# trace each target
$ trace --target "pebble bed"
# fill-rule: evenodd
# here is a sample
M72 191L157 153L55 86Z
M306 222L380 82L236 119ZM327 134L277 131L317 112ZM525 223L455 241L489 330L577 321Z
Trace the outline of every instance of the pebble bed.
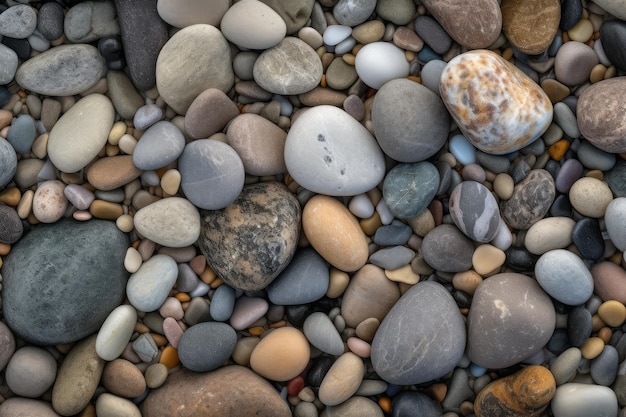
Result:
M207 416L390 417L626 417L626 15L625 0L239 0L4 1L0 2L0 268L2 316L0 323L0 416L163 417Z

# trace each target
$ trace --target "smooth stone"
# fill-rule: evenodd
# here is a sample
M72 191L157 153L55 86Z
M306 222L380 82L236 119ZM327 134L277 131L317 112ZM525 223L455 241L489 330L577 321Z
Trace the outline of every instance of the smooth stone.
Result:
M553 375L546 367L531 365L509 376L495 380L489 384L479 392L474 402L474 412L477 417L497 416L510 417L519 416L540 417L556 393L556 384Z
M567 383L558 387L551 403L551 410L555 417L588 417L590 414L595 415L611 417L617 417L619 409L617 399L615 393L610 388L591 384L573 383Z
M209 88L198 95L192 102L189 107L185 116L185 131L191 138L196 139L207 138L220 131L226 126L228 122L235 118L239 113L237 106L224 92L216 88Z
M374 187L383 179L385 168L384 156L372 134L357 121L344 111L333 106L321 105L310 109L300 115L290 128L285 145L284 157L287 170L298 184L311 191L332 196L352 196L366 192Z
M513 365L540 351L550 339L555 328L556 314L551 300L535 280L517 273L500 273L487 278L479 284L474 294L468 317L468 334L467 353L471 361L486 368L505 368Z
M569 312L567 322L567 331L569 340L572 345L576 347L581 347L591 335L593 323L591 313L585 307L575 307Z
M274 330L262 339L255 347L250 357L250 366L253 371L269 380L280 381L287 381L300 374L306 367L310 359L310 350L308 342L303 333L296 328L288 327L283 327Z
M579 364L582 358L580 350L576 347L571 347L562 353L551 363L550 368L555 380L557 386L564 384L572 380L576 373Z
M577 222L572 230L571 235L572 241L578 250L583 259L598 260L604 255L605 245L600 226L597 220L589 218L583 218Z
M387 382L400 385L416 384L434 380L447 374L459 363L465 348L465 327L463 319L450 293L442 285L431 282L421 282L410 288L395 304L383 320L373 340L371 357L373 367L378 375Z
M50 404L50 403L39 400L30 399L18 397L7 398L0 406L0 417L25 416L52 417L61 417L54 410Z
M170 38L160 51L156 64L156 84L161 97L174 111L184 115L195 98L208 88L216 88L224 92L229 90L235 81L231 63L231 52L226 39L218 29L209 25L199 24L183 28Z
M328 290L330 277L328 265L324 259L312 248L306 248L296 253L290 263L266 289L270 301L276 305L299 305L314 302L322 298Z
M313 248L329 263L337 269L347 272L352 272L361 268L367 261L369 254L366 237L355 217L351 214L347 208L337 200L328 196L316 195L307 202L302 212L302 230Z
M237 289L258 290L265 288L283 271L294 255L298 240L301 215L299 203L290 191L278 182L266 182L246 186L234 202L221 210L201 212L201 233L198 244L210 267L228 284Z
M3 44L0 44L0 85L8 84L12 81L14 77L18 67L19 61L18 56L15 51L8 47Z
M430 16L422 15L424 16L418 16L414 21L414 28L418 36L423 39L426 44L437 54L445 54L450 48L452 40L448 34L435 19Z
M623 99L623 94L626 90L626 81L623 76L594 83L582 93L578 101L576 113L580 132L592 145L606 152L613 153L626 152L626 132L624 111L621 110L626 108L626 103ZM591 115L592 110L596 115Z
M326 71L326 80L328 87L338 90L345 90L352 86L358 80L358 75L354 67L354 66L348 64L341 58L337 57L330 64Z
M372 42L361 48L356 55L355 68L360 79L368 86L375 89L380 89L383 85L389 81L400 78L404 78L409 75L410 66L405 57L403 50L388 42Z
M596 218L600 218L604 216L606 208L613 199L612 193L608 185L604 182L592 177L583 177L575 182L570 189L569 198L572 205L575 210L584 216Z
M626 161L618 160L615 166L609 171L604 173L604 180L607 182L613 193L617 197L626 197Z
M272 8L262 2L255 0L244 0L236 3L227 10L222 19L220 24L220 28L226 39L241 48L261 50L270 48L276 45L285 37L287 29L286 23L279 14L275 12Z
M14 353L16 348L16 343L15 338L11 330L4 322L0 322L0 370L4 370L9 361Z
M626 2L623 0L598 0L594 2L594 3L601 8L612 15L623 21L626 20L626 12L623 8L626 6Z
M236 297L236 293L234 289L228 285L221 285L216 290L212 298L211 297L210 311L211 317L216 321L226 321L231 318L235 305Z
M63 34L64 27L63 23L64 19L64 11L62 5L52 2L50 4L44 3L39 10L37 24L37 29L47 40L52 41L60 38Z
M236 330L243 330L249 327L265 315L268 311L269 306L265 298L244 296L237 299L234 308L233 313L230 319L230 325Z
M22 220L19 216L16 210L11 207L4 204L0 204L0 242L2 243L11 245L19 241L23 234L24 229L23 228Z
M176 280L178 273L176 261L168 255L155 255L142 264L138 271L132 274L128 280L126 287L127 297L133 307L142 312L148 312L156 310L161 306L166 299Z
M12 249L9 255L4 258L2 300L4 316L12 330L23 339L39 345L48 345L74 342L91 334L97 330L111 311L121 303L127 274L123 267L123 261L128 244L127 237L111 222L97 220L81 223L70 220L65 220L49 225L42 225L25 235ZM64 302L69 292L78 298L71 304ZM36 301L31 298L32 291L36 291L39 295ZM42 269L48 272L42 276ZM68 252L74 256L67 257Z
M32 201L32 214L42 223L53 223L59 220L65 213L67 206L67 200L64 195L64 183L58 180L48 180L39 184Z
M213 139L199 139L191 142L186 145L179 159L178 164L181 176L181 187L188 200L200 209L213 210L222 209L232 203L241 192L244 184L245 174L243 163L234 149L229 145Z
M47 151L50 158L55 167L64 172L70 173L78 171L85 167L100 151L106 142L114 120L115 111L109 99L101 94L91 94L78 101L58 120L49 134Z
M322 380L319 390L318 397L320 401L328 407L336 406L344 402L354 395L358 389L362 381L366 371L365 365L360 357L351 352L347 352L338 357Z
M486 169L487 169L495 173L503 173L507 172L510 166L510 161L504 156L493 155L480 151L476 151L476 155L475 157L477 162Z
M132 82L138 90L145 91L154 87L157 82L159 69L158 58L168 39L168 30L167 26L160 17L157 11L157 3L153 0L114 0L119 22L123 47L128 69ZM178 77L195 73L194 69L198 69L203 62L193 58L186 62L178 61L180 73L176 70L171 74L176 80L181 81ZM229 67L224 66L224 76L227 77ZM186 55L189 50L183 48L179 53ZM162 96L165 91L159 87L159 92ZM190 46L194 49L208 51L201 47L197 49ZM180 85L174 85L173 89Z
M292 415L289 406L270 383L245 367L234 365L230 365L211 372L199 373L184 369L171 374L163 385L149 393L141 406L142 416L147 417L169 417L175 415L179 417L191 417L201 415L208 417L234 417L244 415L255 415L259 417L287 417Z
M546 292L551 296L561 302L568 305L578 305L587 301L592 294L593 290L593 280L589 270L581 259L571 252L564 249L555 249L545 253L540 257L535 266L535 273L537 281Z
M469 3L465 1L457 0L443 3L436 0L427 0L422 3L430 13L441 25L450 36L461 45L470 49L487 48L495 42L500 34L502 27L502 15L500 6L495 0L474 0ZM470 28L466 22L473 22Z
M325 353L336 356L340 355L344 353L344 344L335 326L329 317L322 312L314 312L305 319L303 327L303 332L309 342L316 348Z
M588 80L592 68L599 63L598 56L592 48L583 43L575 41L565 42L559 49L555 58L554 68L556 79L567 86L572 87Z
M140 234L154 242L164 246L176 248L185 247L196 242L200 234L200 215L196 207L187 200L180 197L171 197L159 200L144 207L137 211L134 217L134 226Z
M86 407L96 391L106 362L97 355L95 347L96 335L92 335L73 346L60 365L52 391L52 406L57 413L64 416L71 416L79 413Z
M108 70L106 79L111 100L117 112L123 119L133 119L135 114L144 104L144 99L138 92L128 76L123 71ZM139 129L139 126L135 125L135 128Z
M614 245L622 252L626 250L626 222L626 198L622 197L619 197L610 202L606 208L604 218L607 232Z
M403 246L393 246L378 250L369 257L369 262L381 268L388 270L394 270L410 263L415 256L415 252Z
M218 368L225 363L234 350L237 339L236 333L232 327L224 323L208 322L195 324L185 331L178 345L178 353L181 363L187 368L195 372L207 372Z
M148 363L152 362L156 358L159 351L155 341L153 337L148 333L141 333L131 344L132 350L141 361Z
M162 167L176 160L181 154L185 146L185 141L183 133L173 123L166 121L160 121L148 128L138 141L133 153L133 161L136 167L143 170L154 170Z
M37 23L37 16L35 9L25 4L16 4L0 13L0 35L13 38L20 39L26 38L32 34L36 27Z
M373 0L339 0L335 5L332 11L334 17L339 24L349 26L356 26L366 21L375 10L377 1Z
M383 417L384 415L382 410L378 404L369 398L361 396L354 396L340 404L332 407L326 407L321 415L324 417L357 417L361 416L376 417Z
M99 417L116 417L120 416L129 417L141 417L141 413L138 407L131 401L106 392L99 395L96 401L95 407L95 411Z
M18 396L30 398L36 398L40 396L53 385L57 372L57 366L56 359L47 351L41 348L32 346L24 346L15 352L8 363L4 374L7 385L14 394Z
M407 243L413 232L410 226L397 220L390 224L379 227L372 238L373 242L381 246L403 245Z
M626 273L623 268L611 262L605 261L596 264L591 268L591 272L594 282L594 292L603 300L616 300L625 303L626 301L626 286L622 284L626 278Z
M393 23L399 26L409 24L415 15L416 7L413 1L407 0L382 0L377 2L376 7L376 14L380 17Z
M464 181L455 188L450 196L449 203L450 216L458 228L467 236L471 239L480 242L489 242L494 238L498 230L500 219L498 204L492 194L485 186L478 182L474 181Z
M115 8L112 1L104 1L100 2L88 1L77 4L69 9L66 14L64 21L64 33L67 39L72 43L89 43L104 37L119 35L120 31Z
M101 191L109 191L118 189L126 185L140 176L143 172L135 166L131 155L118 155L116 156L106 157L99 159L88 167L86 171L86 175L90 185ZM91 195L87 196L83 190L89 191L79 185L80 189L73 187L74 193L80 193L80 195L74 195L75 199L80 205L79 209L84 209L88 208L90 203L86 204L88 199L91 199ZM65 189L71 185L77 184L68 184ZM67 190L65 192L67 197Z
M0 164L3 168L0 172L0 190L4 189L6 185L10 183L15 175L17 170L17 157L16 152L12 145L6 140L0 140Z
M102 376L102 385L109 390L112 394L127 398L134 398L143 394L146 389L146 380L140 369L131 362L124 359L117 359L106 364Z
M400 162L418 162L429 158L439 151L445 142L449 132L449 116L442 102L437 96L422 85L406 79L395 79L384 84L377 93L372 108L372 121L375 137L385 154ZM416 111L408 115L400 110L413 107Z
M307 44L298 38L292 37L286 37L275 46L265 51L256 59L253 69L253 76L258 85L268 92L284 95L295 95L305 93L311 90L320 83L323 71L321 60L315 51ZM291 58L285 61L285 55Z
M443 70L439 86L442 99L460 129L468 140L479 149L489 154L506 154L522 148L539 138L549 126L552 120L553 112L552 104L543 90L523 72L493 52L482 50L466 52L453 58ZM484 94L485 89L489 89L490 94Z
M580 0L564 0L561 5L561 18L559 26L564 31L566 31L573 27L582 17L583 8Z
M157 11L162 20L171 25L179 28L183 28L195 24L207 24L218 27L223 16L230 6L230 0L194 0L181 3L174 0L157 0Z
M294 34L305 25L310 18L312 18L312 12L315 4L314 0L301 0L286 2L279 0L261 0L266 4L271 7L274 11L278 13L285 22L287 27L287 34Z
M411 417L418 413L422 417L441 417L442 413L442 409L440 404L424 393L415 391L402 391L393 397L390 417Z
M424 161L425 162L407 163L401 163L392 168L386 176L383 185L383 198L388 208L394 216L405 219L412 218L418 215L430 204L436 193L439 187L439 174L437 169L432 163Z
M575 159L568 159L561 167L556 177L555 182L555 189L561 193L568 193L574 183L583 176L584 170L583 166L579 160Z
M616 164L616 154L606 152L598 148L587 141L582 141L577 150L577 155L578 159L583 166L590 169L598 169L602 171L610 171Z
M102 325L98 333L96 340L96 351L99 357L107 361L112 361L120 356L123 352L131 338L137 321L137 314L134 308L128 305L121 305L113 310L108 316Z
M149 105L144 105L137 109L134 115L133 120L133 124L137 129L141 130L145 130L152 126L163 118L163 112L160 107L154 104L147 104Z
M559 102L554 105L554 120L561 128L567 137L577 138L581 135L577 125L576 117L573 111L563 102Z
M622 47L623 43L626 38L626 24L622 21L614 20L612 21L606 20L600 28L600 34L602 41L602 47L609 61L621 70L626 70L626 55ZM624 2L620 0L616 0L615 3Z
M104 59L95 47L87 44L68 44L57 46L39 54L20 65L15 76L15 81L24 89L44 95L53 96L67 96L82 93L98 82L106 73L106 68Z
M334 46L338 44L349 37L352 33L352 29L350 26L340 25L329 25L323 34L323 43L330 46Z
M615 347L610 345L606 345L600 354L595 358L591 362L590 374L596 384L604 386L611 386L615 380L617 375L619 362L619 354Z
M474 251L474 246L471 240L464 235L456 226L449 224L442 224L431 230L423 239L421 250L421 254L428 265L437 270L445 272L461 272L470 269L472 265L472 258Z
M539 54L547 49L551 44L557 32L561 18L561 6L559 0L537 0L529 2L521 2L514 0L504 0L501 5L502 15L502 24L503 32L507 38L517 49L526 54L535 55ZM534 28L534 30L528 30L528 28Z
M537 255L541 255L553 249L564 249L572 243L572 235L576 222L570 218L566 217L557 217L550 217L540 220L529 228L524 239L524 245L529 252Z
M526 177L515 186L512 197L501 204L501 216L510 227L517 229L527 229L545 216L553 202L555 197L555 187L553 178L548 172L542 169L536 169L530 171Z
M372 202L366 193L355 195L352 199L351 197L348 207L351 213L358 217L363 218L369 218L374 214L375 208Z

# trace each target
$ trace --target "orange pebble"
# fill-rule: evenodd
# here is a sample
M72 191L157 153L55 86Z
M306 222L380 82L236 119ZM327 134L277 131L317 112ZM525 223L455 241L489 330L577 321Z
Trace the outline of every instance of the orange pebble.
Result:
M378 399L378 404L385 413L390 413L391 411L391 406L392 402L390 397L385 396L380 396Z
M0 256L6 255L9 253L11 249L11 245L4 243L0 243Z
M150 333L150 334L158 347L165 346L168 344L168 341L166 337L162 335L155 333Z
M204 271L200 274L200 278L205 284L209 285L216 279L216 275L214 271L210 268L206 267Z
M570 142L565 139L561 139L552 145L548 148L548 152L552 159L556 161L560 161L568 150L570 146Z
M209 284L212 289L215 289L222 285L224 283L222 279L221 278L217 278L214 280Z
M264 333L265 329L261 326L256 326L248 329L248 331L251 335L255 336L259 336Z
M327 83L326 82L326 76L327 75L323 74L320 82L320 86L322 87L326 87Z
M285 327L287 324L286 320L280 320L280 321L273 323L268 326L271 328L276 328Z
M440 403L444 400L448 388L446 384L442 383L435 383L428 387L425 393L431 397L431 398Z
M137 249L139 246L141 242L139 241L141 240L134 240L136 241L132 242L131 246L135 249Z
M175 294L174 297L182 303L183 302L187 302L191 300L191 298L189 295L189 294L183 292L179 292Z
M165 347L161 353L161 356L159 362L164 365L169 369L176 367L180 363L177 351L178 350L170 345L170 346Z

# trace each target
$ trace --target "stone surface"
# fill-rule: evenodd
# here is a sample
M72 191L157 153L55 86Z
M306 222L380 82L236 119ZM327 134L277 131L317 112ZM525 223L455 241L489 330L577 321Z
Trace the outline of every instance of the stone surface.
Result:
M421 417L440 417L442 413L441 405L422 392L410 391L402 391L393 397L392 404L391 417L409 417L418 412Z
M406 77L409 73L410 68L409 64L406 60L403 50L390 43L384 42L372 42L361 48L356 55L355 66L356 71L360 78L364 83L372 88L379 89L387 82L396 79Z
M210 266L224 281L235 288L247 290L256 290L266 288L287 265L294 255L298 239L301 214L298 200L283 186L275 181L246 186L235 201L222 210L201 212L201 235L198 243Z
M602 46L609 61L622 70L626 70L626 54L621 46L626 38L626 25L624 22L616 20L612 21L608 20L602 23L600 30L600 34L602 41ZM616 0L615 3L624 2L620 0Z
M17 168L17 156L15 150L7 140L0 140L0 164L3 168L0 172L0 190L4 189L4 188L13 178L16 172Z
M572 243L572 233L576 223L572 218L556 216L550 217L540 220L529 228L524 239L524 245L529 252L537 255L541 255L553 249L564 249Z
M250 367L258 374L270 380L281 381L286 381L291 379L300 374L306 367L310 359L310 350L308 342L300 330L290 327L283 327L272 331L259 342L254 349L250 357Z
M383 198L386 205L393 215L400 218L406 219L415 217L422 213L431 202L435 195L439 187L440 178L437 168L430 162L423 161L409 164L405 162L397 165L390 170L386 176L383 185Z
M64 14L63 7L57 3L52 2L42 5L39 11L37 23L37 29L46 39L51 41L60 38L63 34L63 26Z
M551 403L551 410L555 417L586 417L591 413L599 415L612 416L617 416L619 408L616 395L610 388L591 384L573 383L567 383L558 387Z
M514 46L522 52L531 55L536 55L546 50L551 44L558 30L561 17L561 6L559 0L539 0L531 1L505 0L501 3L503 32ZM528 29L533 27L533 31Z
M464 235L456 226L449 224L442 224L431 230L424 238L422 244L421 253L428 265L437 270L447 272L462 272L472 267L472 258L474 251L474 246L471 240Z
M185 132L192 138L196 139L207 138L223 129L229 121L236 117L240 113L234 102L223 92L216 88L209 88L198 95L192 102L189 107L185 116Z
M142 312L150 312L158 309L166 299L176 280L178 273L178 269L175 260L167 255L158 254L153 256L148 260L142 264L138 270L129 277L126 287L127 297L133 307Z
M15 209L4 204L0 204L0 243L11 244L16 243L22 236L24 231L22 221Z
M553 113L552 104L543 90L523 72L492 52L481 50L467 52L453 58L443 70L439 87L443 101L466 138L479 149L489 154L506 154L528 145L541 136L551 123Z
M556 79L567 86L572 87L588 80L591 69L599 63L598 56L592 48L581 42L573 41L565 43L558 51L555 58L554 68Z
M136 167L142 170L154 170L163 167L176 160L181 154L185 146L185 139L183 134L173 123L166 121L159 121L146 130L139 140L133 151L133 161Z
M142 373L139 368L129 361L124 359L117 359L106 364L103 371L102 382L103 386L113 394L127 398L134 398L143 394L146 389L146 381Z
M134 217L134 225L137 231L143 236L160 245L171 247L185 247L196 242L200 234L200 216L198 211L195 206L185 199L180 197L169 197L150 204L137 211Z
M181 28L195 24L207 24L218 27L220 22L230 5L230 0L194 0L181 3L175 0L157 0L157 10L160 17L167 23L176 27Z
M90 165L86 172L87 178L90 184L98 190L108 191L117 189L129 183L141 175L143 171L134 166L132 155L119 155L102 158ZM79 209L84 209L88 207L81 207Z
M569 198L573 208L579 213L584 216L595 218L600 218L604 216L606 208L613 201L613 195L608 185L604 182L598 179L590 177L583 177L576 181L570 189Z
M16 4L0 13L0 35L13 38L20 39L26 38L32 34L36 27L37 23L37 17L35 9L26 4Z
M329 270L328 265L324 259L312 248L307 248L295 253L291 262L266 289L270 301L276 305L296 305L305 304L319 300L325 295L329 285Z
M127 236L117 229L113 223L100 220L92 220L87 223L79 223L72 220L66 220L50 225L42 225L26 235L14 246L10 254L6 257L2 271L3 277L2 303L5 319L14 332L21 337L36 344L47 345L77 341L97 330L111 311L122 301L127 274L123 267L123 261L128 244ZM67 304L67 294L73 294L74 302ZM32 299L32 290L40 294L36 299Z
M545 216L553 202L555 197L555 188L554 181L549 173L541 168L535 170L531 170L525 178L515 186L512 197L501 204L501 215L504 221L510 226L516 229L527 229Z
M99 357L108 361L113 361L121 355L129 342L133 333L137 319L137 315L136 311L132 306L126 305L121 305L113 310L108 316L102 325L98 333L96 340L96 351Z
M0 68L0 83L5 84L10 83L13 79L17 70L19 62L18 55L10 48L0 43L0 57L1 61Z
M480 283L474 294L467 323L468 327L467 353L471 361L486 368L506 368L527 358L540 351L551 337L555 326L556 316L552 302L536 281L518 273L501 273L490 277Z
M103 37L118 35L120 30L116 14L116 10L112 1L105 1L99 2L87 1L75 5L68 10L64 20L64 34L71 43L89 43L97 40Z
M196 372L207 372L218 368L225 363L234 350L237 339L236 333L232 327L224 323L208 322L206 323L199 323L192 326L184 332L178 346L178 355L182 364L187 368Z
M41 348L32 346L24 346L16 351L11 358L6 368L5 373L6 383L13 393L21 397L36 398L40 396L53 385L57 371L57 364L55 358L47 351Z
M309 342L316 348L325 353L336 356L344 353L344 345L342 339L330 318L322 312L314 312L305 319L303 326L303 332Z
M416 384L434 380L453 370L460 360L465 348L465 338L466 332L463 319L457 308L453 298L445 288L439 284L430 282L422 282L411 287L396 303L381 323L372 343L372 364L377 374L388 382L401 385Z
M467 236L471 239L480 242L489 242L494 238L498 230L498 226L500 221L499 208L495 199L491 193L485 186L478 182L474 181L464 181L455 188L450 196L449 205L449 209L452 219L458 228Z
M287 29L286 23L279 14L274 11L271 7L258 0L244 0L236 3L227 10L222 19L220 24L220 28L224 36L231 42L243 49L252 49L261 50L270 48L278 44L285 36Z
M359 387L362 381L366 371L365 365L360 357L351 352L347 352L338 357L326 374L320 386L318 396L320 401L324 404L330 407L343 403L353 395Z
M420 84L404 79L395 79L384 84L376 94L372 110L372 120L375 137L385 154L400 162L415 162L427 159L434 155L443 145L447 137L449 126L449 116L442 102L436 95Z
M373 0L339 0L333 8L333 15L340 24L348 26L356 26L366 21L374 11L377 2Z
M354 396L343 403L333 407L326 407L321 416L326 417L357 417L362 416L383 417L384 415L379 405L369 398L361 396Z
M95 411L99 417L115 417L119 416L132 417L141 417L141 413L138 407L130 400L105 392L99 395L96 401L95 407Z
M0 417L25 416L52 417L59 417L59 414L57 414L49 403L44 401L17 397L13 397L5 400L0 406Z
M615 199L607 206L605 214L605 223L607 228L607 232L614 245L621 251L626 251L626 224L624 223L626 220L626 198L620 197Z

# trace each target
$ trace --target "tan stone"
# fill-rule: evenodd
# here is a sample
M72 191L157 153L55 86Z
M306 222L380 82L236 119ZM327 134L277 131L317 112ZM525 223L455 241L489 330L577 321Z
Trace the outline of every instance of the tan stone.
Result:
M626 319L626 308L623 303L616 300L607 300L599 307L598 312L599 317L608 325L612 327L619 327L623 324Z
M123 207L119 204L103 200L94 200L89 208L89 212L95 217L100 219L111 220L115 220L124 213L123 211Z
M298 98L303 105L312 107L322 105L331 105L341 107L347 96L347 95L329 88L320 87L318 86L307 92L299 95Z
M366 370L362 359L358 356L351 352L347 352L338 357L326 374L320 386L318 396L320 401L327 406L334 406L344 402L351 397L357 390L362 381Z
M612 191L606 183L598 179L590 177L583 177L575 182L570 189L569 194L570 201L574 209L584 216L599 218L603 217L607 206L613 199Z
M141 175L143 171L139 169L135 166L131 155L121 155L117 156L106 157L98 160L87 169L87 179L91 185L100 190L112 190L118 188L127 184Z
M581 353L583 358L591 360L598 356L603 350L605 346L604 342L601 338L597 337L591 337L580 347Z
M329 276L329 285L326 294L327 297L332 298L336 298L342 295L346 289L350 282L350 278L348 274L335 268L331 268Z
M472 257L472 262L474 270L479 274L483 276L488 276L498 272L501 267L504 263L506 259L505 253L500 249L487 243L476 248Z
M256 346L252 352L250 359L250 367L258 374L270 380L282 381L286 381L300 374L306 367L310 359L310 351L309 344L303 333L299 330L291 327L284 327L274 330L262 339Z
M124 359L115 359L114 361L107 363L104 369L102 377L102 384L113 394L127 398L133 398L143 394L146 388L146 381L141 371L132 363Z
M395 282L407 284L411 285L415 284L420 281L420 276L413 271L410 264L408 264L393 270L385 270L385 274L388 279Z
M358 42L362 44L366 44L377 41L381 40L385 32L385 26L383 22L379 20L371 20L355 27L352 32L351 36Z
M552 42L558 29L561 15L560 4L559 0L503 0L501 4L503 30L509 41L521 51L528 54L539 54L548 48Z
M524 244L528 251L534 254L540 255L553 249L560 249L565 248L572 243L571 235L576 222L568 217L549 217L539 221L531 226L528 230L525 236Z
M455 289L463 291L469 295L473 295L476 289L483 279L477 272L472 270L468 270L463 272L455 273L452 280L452 283Z

